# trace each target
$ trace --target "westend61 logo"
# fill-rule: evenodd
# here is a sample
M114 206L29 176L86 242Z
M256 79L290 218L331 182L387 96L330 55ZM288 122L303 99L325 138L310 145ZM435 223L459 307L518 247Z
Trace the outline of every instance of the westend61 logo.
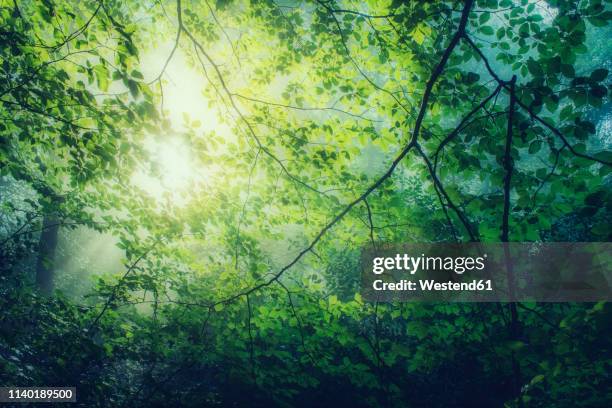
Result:
M430 256L421 255L416 257L405 254L397 254L393 257L377 257L373 258L373 263L372 272L378 275L391 270L404 271L408 272L412 275L419 271L452 271L458 274L462 274L467 271L482 271L485 267L485 260L488 254L478 257L452 257Z

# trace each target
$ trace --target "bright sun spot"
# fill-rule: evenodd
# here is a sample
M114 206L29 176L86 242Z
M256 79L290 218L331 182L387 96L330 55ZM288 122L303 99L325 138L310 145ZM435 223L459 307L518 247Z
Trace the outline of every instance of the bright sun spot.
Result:
M140 169L134 174L133 183L144 190L149 194L159 201L169 198L179 205L182 201L181 194L187 191L193 180L193 160L191 156L190 150L184 142L178 138L170 138L161 140L152 137L144 142L144 146L149 155L150 161L149 165Z
M176 206L183 206L189 201L191 193L202 188L210 189L214 184L219 171L217 166L211 163L205 164L186 140L178 135L185 124L185 118L201 123L197 128L198 137L205 137L205 132L213 131L217 134L231 135L231 130L217 120L217 111L211 107L203 91L207 85L204 75L189 64L184 54L179 49L166 68L163 78L163 106L165 118L169 120L174 131L167 135L147 135L142 145L148 155L149 161L145 163L133 174L131 182L160 203L170 203ZM142 71L146 79L156 78L162 68L160 61L165 61L174 43L170 41L144 55L142 63Z
M149 162L142 165L133 175L131 182L160 203L169 202L173 205L183 206L189 200L188 195L197 179L199 185L208 182L211 170L198 161L188 143L176 134L161 136L148 135L145 139L143 146L149 157ZM203 96L202 91L206 84L202 75L189 65L183 53L179 49L164 72L164 113L174 129L180 129L184 121L185 113L193 120L199 120L202 124L201 131L215 130L219 127L213 111L209 108L207 99ZM165 59L172 47L172 42L168 42L145 55L142 66L143 75L148 78L155 78L162 67L159 62Z
M189 183L192 170L190 165L191 160L189 151L185 145L173 139L172 141L159 143L155 147L154 156L153 160L159 164L160 176L163 188L177 190L183 190Z

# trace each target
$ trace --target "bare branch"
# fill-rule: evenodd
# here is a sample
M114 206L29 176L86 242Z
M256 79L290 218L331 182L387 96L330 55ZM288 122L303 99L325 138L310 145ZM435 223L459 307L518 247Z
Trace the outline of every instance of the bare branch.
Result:
M454 211L460 220L469 236L471 241L478 241L477 237L474 233L467 218L460 209L456 206L448 195L443 186L441 182L435 173L431 162L421 148L417 143L415 147L420 156L422 157L426 164L434 184L442 195L443 195L446 201L448 206Z
M506 139L504 158L503 163L505 171L504 184L504 205L502 223L501 242L508 242L509 226L510 204L511 180L513 168L513 163L511 155L513 132L513 123L516 99L515 93L516 75L514 75L509 83L510 85L510 97Z

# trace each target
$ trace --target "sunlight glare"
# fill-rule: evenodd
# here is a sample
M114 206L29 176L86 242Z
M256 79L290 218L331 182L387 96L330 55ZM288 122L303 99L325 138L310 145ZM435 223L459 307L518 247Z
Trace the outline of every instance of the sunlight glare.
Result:
M170 190L182 190L187 187L190 181L190 176L192 171L190 163L190 155L189 151L185 145L175 140L168 141L157 144L154 154L154 160L159 164L161 181L163 187Z
M186 192L193 181L193 160L189 148L183 141L178 138L172 138L161 140L152 137L146 140L144 146L150 158L150 162L146 168L142 168L134 174L132 181L135 185L141 188L158 201L162 201L169 198L176 204L180 204L184 201L180 196Z

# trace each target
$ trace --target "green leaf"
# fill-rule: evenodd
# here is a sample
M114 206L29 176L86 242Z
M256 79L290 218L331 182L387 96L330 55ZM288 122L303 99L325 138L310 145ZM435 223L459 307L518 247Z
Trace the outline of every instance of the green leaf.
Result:
M483 26L479 28L479 30L480 32L486 35L493 35L494 33L494 29L490 26Z
M541 141L537 140L536 140L529 145L529 149L528 150L530 154L534 154L538 152L540 150L542 143Z
M590 78L591 80L599 82L599 81L603 81L608 75L608 70L606 69L597 69L591 73Z
M612 151L604 151L594 154L594 157L600 160L605 161L609 163L612 163Z
M543 75L543 71L540 63L537 62L531 58L527 61L527 66L530 73L535 77L542 77Z
M96 80L99 88L104 92L108 91L109 79L109 72L106 66L102 64L98 64L93 67L93 70L96 76Z
M131 95L133 96L131 97L137 98L139 94L139 87L137 82L133 80L130 79L127 81L127 85Z
M599 85L598 85L591 87L590 92L591 95L597 98L602 98L607 95L607 88L603 86Z
M473 72L469 72L466 77L466 81L469 85L470 84L477 82L480 78L480 74L479 76L478 74Z
M561 71L563 74L564 75L569 78L574 78L575 76L575 72L574 67L570 64L561 64Z

